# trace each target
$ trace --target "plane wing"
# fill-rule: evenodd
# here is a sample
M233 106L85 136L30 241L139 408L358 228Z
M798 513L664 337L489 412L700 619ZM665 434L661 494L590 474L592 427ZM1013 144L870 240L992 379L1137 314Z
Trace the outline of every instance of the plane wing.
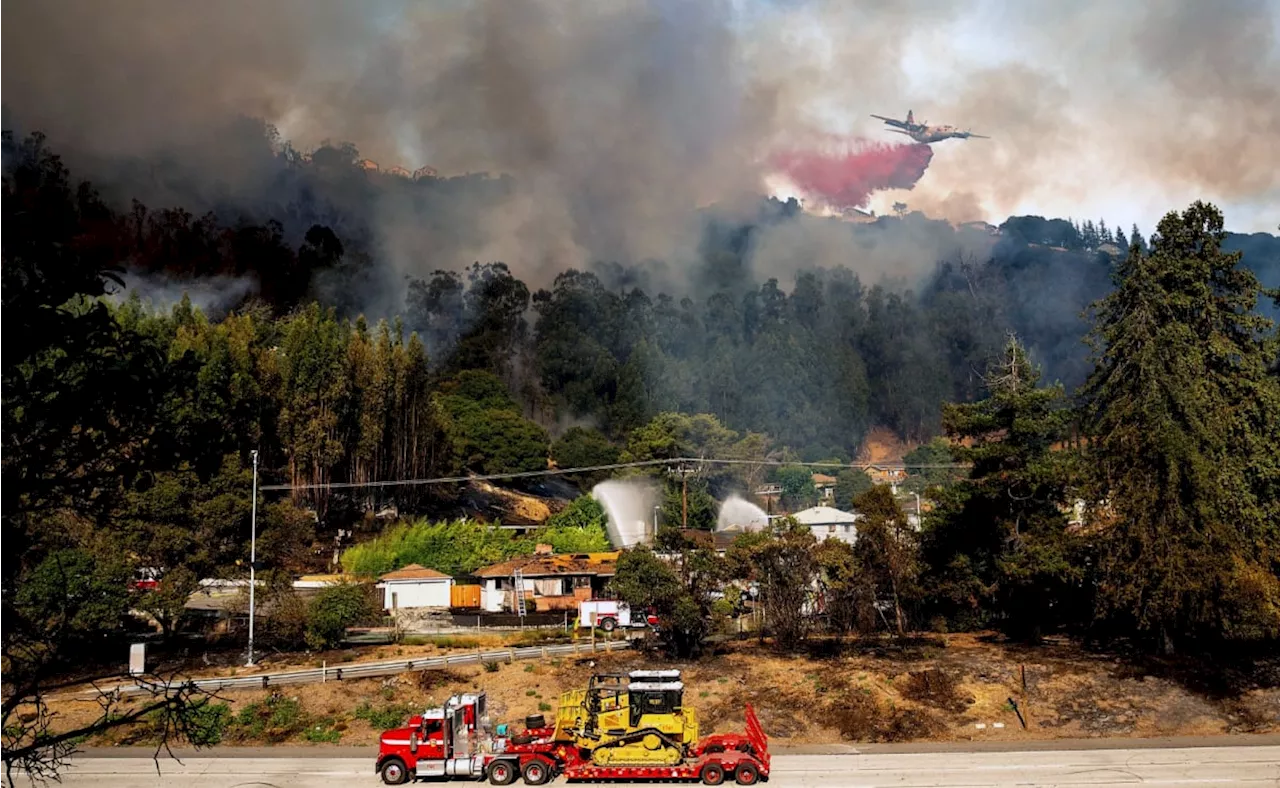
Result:
M879 119L888 124L896 127L905 128L907 124L905 121L872 114L871 117Z
M969 133L968 137L973 138L990 139L991 137L985 135L981 135Z

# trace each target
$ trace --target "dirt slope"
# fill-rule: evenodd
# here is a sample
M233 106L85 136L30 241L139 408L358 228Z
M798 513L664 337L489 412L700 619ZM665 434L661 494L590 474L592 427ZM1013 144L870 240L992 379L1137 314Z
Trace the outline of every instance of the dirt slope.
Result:
M1116 657L1086 653L1066 641L1035 648L1015 647L973 634L922 638L909 643L816 644L807 656L779 655L748 642L730 644L697 661L671 664L633 652L535 663L520 662L408 674L394 677L283 688L271 703L266 691L225 692L232 721L221 737L224 744L339 742L346 744L374 743L381 724L403 711L438 704L454 692L487 689L493 719L518 723L525 715L549 711L561 691L583 685L590 673L622 671L659 664L684 670L687 704L698 709L702 733L741 729L744 703L753 703L769 736L783 744L815 744L845 741L1004 740L1280 732L1280 665L1261 666L1255 681L1220 682L1171 677L1176 671L1138 669ZM63 726L92 718L96 704L64 701L57 704ZM148 730L118 731L90 744L131 744L148 740Z

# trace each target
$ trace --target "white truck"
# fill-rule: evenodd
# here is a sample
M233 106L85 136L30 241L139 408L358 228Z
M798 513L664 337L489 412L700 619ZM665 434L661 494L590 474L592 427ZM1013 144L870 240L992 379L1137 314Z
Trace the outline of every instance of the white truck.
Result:
M625 602L614 600L584 600L579 602L578 625L582 628L596 627L606 632L611 632L618 628L642 628L656 626L658 622L656 616L651 614L643 616L633 615L629 605Z

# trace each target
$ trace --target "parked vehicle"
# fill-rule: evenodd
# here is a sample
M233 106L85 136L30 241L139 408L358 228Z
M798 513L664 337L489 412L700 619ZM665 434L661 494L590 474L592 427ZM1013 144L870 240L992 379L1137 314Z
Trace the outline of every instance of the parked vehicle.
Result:
M658 626L658 618L650 611L644 616L633 616L629 605L625 602L614 600L584 600L579 603L578 620L580 627L586 628L597 627L607 632L611 632L618 628L633 628L638 629Z

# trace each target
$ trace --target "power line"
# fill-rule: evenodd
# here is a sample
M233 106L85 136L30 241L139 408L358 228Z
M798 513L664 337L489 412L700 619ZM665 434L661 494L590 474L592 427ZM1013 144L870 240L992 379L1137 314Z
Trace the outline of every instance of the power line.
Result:
M328 489L380 488L398 486L415 486L482 481L494 481L544 477L662 465L690 463L709 465L744 465L822 467L864 470L871 467L880 467L892 469L966 469L972 466L959 463L873 463L849 464L826 462L809 462L770 460L729 459L679 457L675 458L638 461L571 468L561 468L533 471L475 475L362 482L342 482L293 485L289 484L259 485L261 491L299 491Z
M361 482L337 482L333 483L293 485L285 484L259 486L260 490L298 490L384 487L406 485L424 485L541 477L560 475L666 464L677 461L662 459L564 469L549 469L536 471L430 478Z

